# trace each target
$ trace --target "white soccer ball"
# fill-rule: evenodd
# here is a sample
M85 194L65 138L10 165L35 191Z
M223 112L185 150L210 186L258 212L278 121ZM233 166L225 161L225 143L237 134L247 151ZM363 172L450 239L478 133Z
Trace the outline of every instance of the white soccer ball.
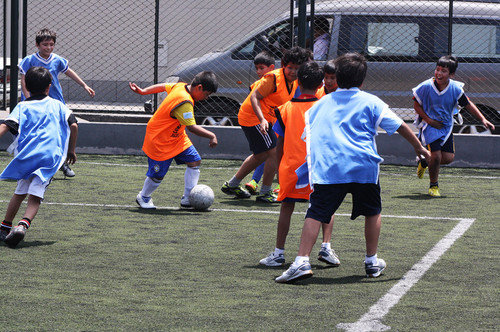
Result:
M191 191L189 195L189 200L194 209L199 210L204 210L209 208L213 204L214 200L214 192L209 186L201 184L197 184Z

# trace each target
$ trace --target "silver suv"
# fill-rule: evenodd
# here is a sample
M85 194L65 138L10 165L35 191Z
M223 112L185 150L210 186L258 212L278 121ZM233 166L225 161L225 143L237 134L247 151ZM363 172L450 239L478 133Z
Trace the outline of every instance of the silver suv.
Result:
M358 52L364 54L368 60L368 74L363 89L377 95L385 101L407 121L411 121L414 115L411 89L433 75L436 60L448 52L449 1L327 1L316 3L315 18L325 17L330 24L330 42L327 59L332 59L345 52ZM257 79L252 60L261 50L269 50L275 54L278 67L282 50L297 42L290 40L290 14L286 13L256 30L236 43L222 50L206 54L179 64L170 73L166 82L190 81L195 74L203 70L210 70L216 73L219 81L219 91L207 100L196 104L195 113L200 124L211 125L237 125L237 115L240 104L249 93L249 85ZM500 5L491 3L454 1L453 9L452 54L458 57L459 65L456 75L457 80L464 82L467 94L491 122L497 125L496 134L500 132ZM463 112L464 124L455 126L455 132L492 134L467 112Z

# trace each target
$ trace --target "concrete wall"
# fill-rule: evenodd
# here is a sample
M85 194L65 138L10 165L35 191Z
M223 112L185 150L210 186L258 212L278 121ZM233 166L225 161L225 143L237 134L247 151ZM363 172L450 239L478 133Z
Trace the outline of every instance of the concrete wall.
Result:
M141 150L146 124L79 123L79 135L77 145L77 153L100 154L125 154L138 155L143 154ZM461 167L500 168L500 136L455 135L456 157L451 166ZM190 137L203 158L212 159L245 159L250 153L245 136L239 127L206 127L217 135L219 143L217 147L212 149L208 147L208 140L192 135ZM415 165L415 155L410 145L398 134L392 136L382 133L377 136L377 147L386 164ZM11 135L7 134L0 138L0 149L5 150L12 141Z

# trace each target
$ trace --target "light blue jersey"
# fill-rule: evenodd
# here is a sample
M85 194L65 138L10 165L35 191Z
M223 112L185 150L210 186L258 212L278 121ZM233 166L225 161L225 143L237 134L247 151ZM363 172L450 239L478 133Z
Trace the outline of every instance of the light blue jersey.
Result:
M379 173L379 164L384 160L378 155L375 140L378 126L384 129L390 136L399 129L403 121L389 109L388 105L374 95L361 91L357 88L345 89L339 89L321 98L306 114L306 131L308 155L307 159L310 183L317 184L370 183L374 184L378 183Z
M51 86L49 92L49 96L62 102L65 103L63 96L62 89L58 77L59 74L67 71L69 67L68 60L52 52L48 59L45 59L39 55L38 51L37 53L27 56L23 59L19 65L19 69L21 74L25 75L29 68L37 66L43 67L49 70L52 76L52 81ZM24 100L26 99L23 93L21 99Z
M413 95L416 100L422 107L425 113L432 119L442 122L443 126L439 129L432 127L422 120L420 124L417 120L415 124L420 130L420 139L424 145L430 144L438 139L442 140L443 145L452 133L453 125L453 115L458 107L458 101L464 93L463 87L464 83L456 81L450 79L448 85L443 91L439 91L434 83L434 79L431 78L423 82L413 89Z
M61 102L50 97L46 97L40 100L30 100L19 102L7 119L19 125L18 134L9 149L15 156L0 175L0 180L11 180L28 179L35 175L45 183L50 180L63 164L66 158L70 134L70 128L68 122L71 111Z

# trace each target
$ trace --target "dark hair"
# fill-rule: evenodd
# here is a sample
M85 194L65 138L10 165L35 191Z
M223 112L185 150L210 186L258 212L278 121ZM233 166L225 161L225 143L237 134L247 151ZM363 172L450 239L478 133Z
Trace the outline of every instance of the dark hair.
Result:
M52 76L49 71L49 70L43 67L35 67L30 68L26 73L25 78L25 82L27 90L29 91L31 95L37 95L44 94L47 88L52 82Z
M336 74L336 71L335 60L328 60L325 64L323 68L324 72L327 74Z
M317 89L322 83L324 77L324 73L322 69L317 62L311 61L302 64L298 70L297 74L299 83L301 84L304 89L313 90Z
M438 59L436 66L444 67L449 69L450 74L454 74L455 73L458 66L458 61L456 57L455 56L445 55L447 56L442 56L442 57Z
M325 32L323 33L329 32L330 28L330 24L326 17L322 16L317 16L319 17L315 17L314 24L314 30L320 32Z
M204 91L208 91L212 93L214 93L217 91L218 85L216 77L214 73L210 71L204 71L199 73L193 78L193 79L190 84L193 87L201 84Z
M284 67L291 63L298 65L300 65L310 60L309 55L311 53L302 48L297 46L295 46L290 49L285 51L282 58L282 67Z
M254 65L259 65L261 64L267 66L275 65L275 59L271 52L267 51L268 50L263 50L255 56L254 61Z
M53 40L54 43L56 43L56 32L51 30L47 28L44 28L42 29L36 33L36 39L35 37L36 43L37 45L46 40Z
M367 71L367 65L366 60L364 56L358 53L347 53L340 56L335 60L336 72L336 77L337 83L340 88L348 89L354 87L360 87L365 79Z

